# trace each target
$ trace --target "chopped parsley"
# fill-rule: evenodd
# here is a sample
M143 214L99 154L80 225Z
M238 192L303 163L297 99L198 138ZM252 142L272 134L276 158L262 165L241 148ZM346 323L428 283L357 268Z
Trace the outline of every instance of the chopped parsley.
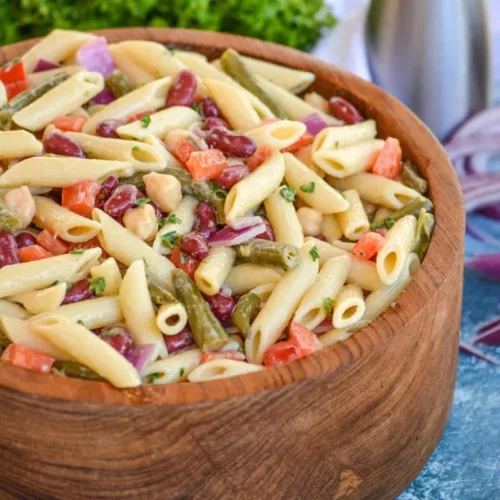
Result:
M337 140L334 145L335 149L339 147L339 141Z
M180 262L181 264L185 264L187 262L188 258L188 256L183 252L181 252L180 257Z
M319 252L317 246L315 245L310 249L309 253L313 261L315 261L320 258Z
M151 118L149 114L146 114L140 121L142 125L142 128L147 128L151 123Z
M159 228L163 227L167 224L171 224L180 223L183 221L182 220L174 214L172 214L168 216L163 218L159 221L158 222Z
M59 284L59 280L56 280L50 285L51 287L56 285Z
M335 301L330 298L331 297L327 297L323 299L323 307L326 315L330 315L332 311Z
M300 189L302 192L309 193L313 193L315 189L315 184L314 182L310 182L301 186Z
M182 378L183 377L185 372L185 368L183 367L181 367L179 372L179 376Z
M78 325L85 326L83 321L82 321L80 318L77 322Z
M173 249L174 248L177 237L177 235L176 231L171 231L161 236L161 239L166 245L169 249Z
M387 217L384 221L384 227L388 230L389 230L394 226L395 222L393 218L389 217Z
M102 276L97 276L99 277L90 278L88 279L89 285L90 290L94 292L95 292L96 295L100 295L104 292L106 285L106 281L104 277Z
M286 187L284 187L280 189L280 194L286 201L290 202L294 202L295 198L296 190L292 188Z
M245 353L245 350L243 346L239 346L237 350L237 352L240 352Z
M149 204L152 200L151 198L138 198L137 200L136 198L135 205L137 206Z
M194 111L201 115L201 107L199 103L195 102L191 106Z
M147 383L151 384L155 382L154 381L164 376L164 373L160 372L155 372L148 375L147 375L146 379Z
M132 148L132 152L136 152L141 151L141 148L139 146L135 146Z
M72 250L71 249L70 254L75 254L77 255L82 254L86 251L84 250L86 249L76 248Z

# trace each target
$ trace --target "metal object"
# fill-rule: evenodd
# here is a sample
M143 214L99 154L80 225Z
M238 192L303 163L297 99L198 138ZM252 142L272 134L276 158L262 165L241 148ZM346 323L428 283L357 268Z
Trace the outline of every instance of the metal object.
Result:
M490 34L488 0L373 0L369 10L366 31L368 58L374 81L401 100L425 122L439 139L444 139L466 117L490 105L492 88L491 75L491 39Z

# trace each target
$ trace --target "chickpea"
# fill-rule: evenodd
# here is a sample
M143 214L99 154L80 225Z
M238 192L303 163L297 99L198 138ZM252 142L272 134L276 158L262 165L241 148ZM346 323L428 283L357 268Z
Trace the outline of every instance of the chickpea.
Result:
M302 207L297 210L297 215L305 236L315 236L319 234L321 230L322 214L318 211L314 209L307 207Z
M23 186L18 188L10 190L5 196L4 201L7 206L21 221L22 228L26 228L31 223L36 211L35 202L27 186Z
M138 207L127 210L124 215L123 220L125 227L141 239L145 241L151 241L156 236L158 229L157 219L154 208L149 203Z
M182 199L181 185L178 179L173 176L151 172L143 177L145 183L147 195L160 207L163 212L169 213L175 210L179 205Z

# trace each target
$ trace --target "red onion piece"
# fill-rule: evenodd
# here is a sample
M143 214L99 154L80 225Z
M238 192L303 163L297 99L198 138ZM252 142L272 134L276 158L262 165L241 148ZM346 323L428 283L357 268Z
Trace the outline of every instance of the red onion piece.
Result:
M39 59L37 62L33 71L33 73L41 72L53 69L59 68L60 66L47 60L43 59Z
M495 328L491 329L491 330L474 337L469 341L472 343L482 343L492 345L500 345L500 324Z
M309 133L315 136L322 130L328 127L328 125L324 119L323 119L319 113L313 113L300 120L300 121L306 125L306 128Z
M248 241L264 231L266 226L263 224L257 224L257 225L237 230L230 228L232 227L227 226L213 235L208 240L209 247L228 246L232 246L241 244Z
M494 365L500 365L500 361L493 357L483 353L471 345L464 342L460 342L460 349L465 352Z
M258 224L263 224L263 219L259 216L251 216L247 217L241 217L229 222L227 225L233 229L238 230L249 227L254 226Z
M445 149L452 161L477 153L483 152L493 154L500 153L500 133L481 134L476 134L461 138L455 139L445 145Z
M486 332L494 328L499 327L500 327L500 317L496 317L491 320L478 326L475 331L482 332Z
M112 102L116 99L113 93L109 89L105 88L94 97L91 101L92 104L102 104L104 105L108 104Z
M153 344L146 344L144 345L139 345L135 346L127 353L126 357L129 362L135 367L139 374L143 371L146 366L156 359L154 359L156 350L156 346Z
M461 179L462 190L464 196L465 208L467 213L493 204L500 203L500 173L490 173L488 174L478 174L466 177Z
M471 236L476 239L476 240L489 245L500 248L500 240L496 239L495 237L488 234L483 231L472 224L466 222L466 232Z
M478 255L470 259L465 262L465 266L491 279L500 280L500 253L492 254Z
M83 45L78 51L76 57L78 64L86 69L86 70L100 73L105 77L110 75L115 68L115 65L111 54L108 47L106 39L103 37L98 37Z

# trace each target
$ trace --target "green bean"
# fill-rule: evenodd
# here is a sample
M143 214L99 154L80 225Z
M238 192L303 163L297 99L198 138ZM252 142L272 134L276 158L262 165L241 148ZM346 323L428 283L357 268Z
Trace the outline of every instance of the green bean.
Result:
M201 350L217 350L227 343L229 339L223 327L215 317L199 291L195 284L184 271L178 269L172 270L173 283L177 296L184 305L188 316L188 321L196 343Z
M242 335L246 338L250 335L250 330L251 324L257 315L259 311L261 300L256 294L249 292L241 297L236 305L232 314L232 320L234 324L238 329Z
M150 282L148 285L148 289L150 294L151 299L154 305L159 307L163 305L173 303L177 301L169 292L158 285Z
M232 49L226 49L220 58L220 62L224 71L245 88L257 97L261 101L280 119L286 119L287 115L280 105L271 98L258 84L256 80L245 64L238 53Z
M435 223L435 219L433 215L427 212L423 207L420 211L417 223L416 230L416 237L414 246L412 251L418 255L420 261L422 261L428 249L433 231Z
M299 263L299 251L295 246L259 239L253 239L248 242L235 247L238 257L247 262L265 266L280 267L288 270L297 267Z
M421 194L426 194L428 190L428 184L426 180L420 175L417 168L411 162L407 161L403 164L402 180L405 185L417 191Z
M73 378L78 378L99 381L105 381L105 379L84 365L77 362L65 360L56 360L54 363L52 368L61 374Z
M106 87L110 90L117 99L129 93L135 89L127 77L120 70L116 69L105 79Z
M157 173L171 175L177 178L181 184L183 193L194 197L200 201L205 201L209 203L214 207L217 217L218 223L222 225L225 221L224 204L226 193L224 190L218 188L213 182L207 181L196 182L187 171L179 168L168 167ZM143 178L145 172L138 172L129 177L120 178L120 183L125 184L131 184L135 186L141 191L145 191L145 184Z
M13 128L12 116L19 111L27 106L52 89L61 83L70 76L66 73L62 72L55 75L51 78L44 81L30 88L14 97L14 98L1 109L0 114L0 130L9 130Z
M384 227L390 229L395 222L407 215L411 215L418 216L420 209L424 208L427 211L432 211L433 207L431 201L423 196L412 200L389 216L385 218L377 220L371 223L370 230L374 231L377 229Z
M21 229L21 220L6 206L4 202L0 198L0 231L7 231L12 233Z

